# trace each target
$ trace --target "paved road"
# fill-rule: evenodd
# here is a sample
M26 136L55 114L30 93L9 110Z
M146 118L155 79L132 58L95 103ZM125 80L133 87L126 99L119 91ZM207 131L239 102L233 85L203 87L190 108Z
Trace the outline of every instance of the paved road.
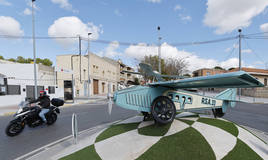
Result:
M71 135L71 118L73 113L76 113L78 118L78 127L79 131L80 131L102 124L134 116L138 112L124 109L117 107L113 107L113 110L111 116L108 116L107 105L101 104L86 104L84 105L78 105L66 108L62 108L61 113L58 118L58 121L54 125L50 126L41 126L36 128L32 128L26 127L23 132L19 135L15 137L9 137L5 135L5 128L8 123L12 118L11 116L5 117L0 117L0 160L10 160L16 158L52 142L65 137Z
M237 103L236 107L234 108L228 109L227 112L223 118L234 122L241 125L249 126L249 127L257 129L264 132L268 133L268 104L257 104L241 103Z
M113 107L113 111L111 116L108 115L107 110L107 105L100 104L88 105L79 105L67 108L63 108L58 120L53 126L43 126L33 129L26 127L24 131L20 135L16 137L8 137L4 134L4 130L9 121L13 118L11 117L0 117L0 159L10 160L27 153L33 150L43 146L54 141L70 135L71 133L71 119L72 113L76 113L78 116L78 125L79 131L83 130L105 123L127 118L137 114L137 111L131 111L127 110L117 107ZM238 124L248 126L268 133L268 105L260 104L254 104L238 103L236 107L232 109L229 109L224 117L225 118Z

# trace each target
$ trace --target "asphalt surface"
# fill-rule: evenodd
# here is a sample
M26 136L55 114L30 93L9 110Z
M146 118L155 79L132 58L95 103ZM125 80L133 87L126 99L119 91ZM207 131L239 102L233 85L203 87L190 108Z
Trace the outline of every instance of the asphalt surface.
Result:
M16 158L32 151L43 146L65 137L71 135L71 122L72 114L76 112L78 119L78 127L79 131L110 122L131 117L137 114L137 112L120 108L121 107L113 107L112 115L109 117L107 110L107 104L85 104L83 105L78 105L66 108L62 108L61 113L58 118L58 121L54 125L50 126L46 126L46 125L35 128L26 127L23 132L19 135L15 137L9 137L5 135L5 128L6 126L12 118L11 116L5 117L0 117L0 159L6 160L10 160ZM238 103L236 107L227 110L227 112L223 118L227 119L236 123L242 125L248 126L262 131L268 133L268 104L256 104Z
M0 160L11 160L21 156L32 151L41 147L48 144L72 134L71 128L71 124L72 114L75 113L77 114L78 126L78 130L80 131L103 124L114 121L128 118L138 114L138 112L124 109L119 107L114 106L112 112L111 117L108 113L107 104L86 104L82 105L77 105L70 107L62 108L61 113L58 117L57 122L51 126L47 126L45 125L34 128L25 127L23 132L17 136L13 137L9 137L5 135L5 129L8 123L13 119L12 116L0 116Z
M236 123L237 124L246 126L268 133L268 104L259 104L241 103L237 103L236 107L234 108L229 108L223 118L231 121Z

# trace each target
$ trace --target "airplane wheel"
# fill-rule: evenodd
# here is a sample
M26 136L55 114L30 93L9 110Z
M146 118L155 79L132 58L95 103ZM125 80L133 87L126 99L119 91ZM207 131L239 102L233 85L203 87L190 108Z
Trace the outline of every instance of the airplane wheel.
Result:
M215 118L220 117L220 118L224 116L225 113L223 113L222 108L215 108L217 109L212 109L212 111L214 115Z
M174 104L172 100L165 96L159 96L153 101L152 106L152 114L155 121L161 124L166 124L172 122L174 120L176 113L176 109Z
M216 117L223 117L224 115L223 110L222 112L222 108L216 108L215 111Z

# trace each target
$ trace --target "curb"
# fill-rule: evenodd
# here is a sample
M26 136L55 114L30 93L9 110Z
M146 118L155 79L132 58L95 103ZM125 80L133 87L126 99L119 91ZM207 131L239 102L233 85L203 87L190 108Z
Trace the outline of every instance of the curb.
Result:
M38 154L44 154L54 147L56 147L56 145L60 145L60 144L68 141L72 141L73 136L71 135L65 137L48 144L42 147L36 149L30 152L19 157L15 158L15 160L22 160L31 159L35 159L35 157L37 157L41 159L45 157L39 157L40 155ZM109 126L122 120L118 120L116 121L115 121L107 123L90 128L79 132L78 135L86 134L87 133L91 132L95 130L105 129ZM47 160L47 157L46 158Z

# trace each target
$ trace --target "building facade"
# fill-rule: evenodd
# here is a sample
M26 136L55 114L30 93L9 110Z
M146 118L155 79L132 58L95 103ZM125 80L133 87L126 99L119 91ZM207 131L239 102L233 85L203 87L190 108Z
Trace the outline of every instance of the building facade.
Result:
M263 69L251 68L244 68L244 67L240 69L248 73L257 79L264 84L264 87L256 88L242 88L241 91L241 95L248 96L266 98L268 98L268 70ZM230 70L210 69L204 68L205 69L200 69L193 72L193 77L204 76L219 74L231 72L239 71L239 68L235 68ZM215 88L208 88L202 90L211 91L215 91L219 92L225 89Z
M0 102L1 100L0 106L17 105L18 103L26 98L34 98L35 93L34 92L34 64L8 63L0 63ZM40 90L46 90L48 94L51 98L58 97L63 97L63 89L57 87L55 73L54 68L49 66L45 66L41 64L36 64L37 74L37 78L38 94Z
M70 97L71 92L73 92L74 97L79 97L88 96L88 91L91 95L104 94L108 94L109 83L111 86L111 90L112 92L117 89L117 85L119 74L118 65L110 60L101 57L94 54L90 54L89 61L90 66L89 71L90 82L88 79L88 55L84 56L74 55L60 55L56 57L57 68L63 70L62 72L58 71L57 74L57 82L59 86L65 89L65 96L66 98L68 93ZM68 83L70 88L72 85L73 80L73 87L72 91L68 90ZM64 72L64 70L68 70L71 72Z

